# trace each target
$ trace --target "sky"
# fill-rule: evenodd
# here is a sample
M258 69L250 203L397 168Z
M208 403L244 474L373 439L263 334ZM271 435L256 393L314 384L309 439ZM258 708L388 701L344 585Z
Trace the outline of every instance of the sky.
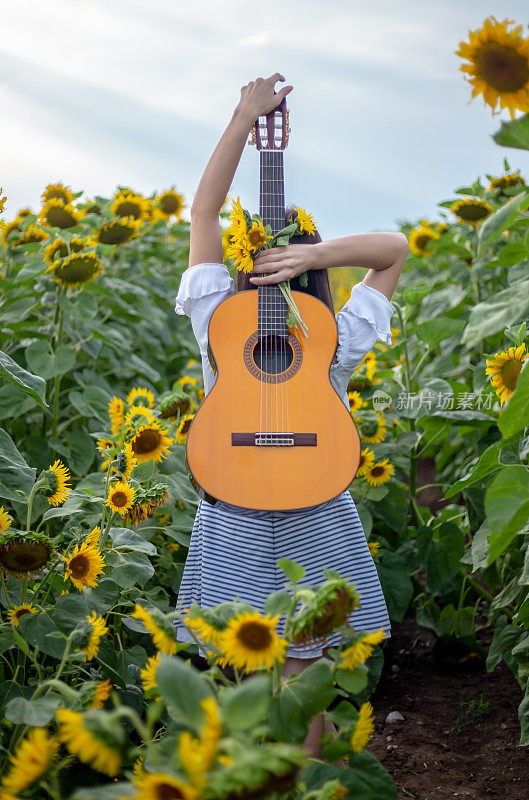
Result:
M528 25L526 0L451 0L358 2L354 0L270 0L261 4L249 0L42 0L3 0L0 48L0 101L3 112L1 185L8 198L3 218L10 221L24 205L37 212L46 183L62 181L87 200L97 194L110 197L120 184L147 195L175 185L189 205L203 170L240 97L240 88L251 80L280 72L294 88L288 97L291 132L285 156L285 200L311 212L323 238L377 230L397 230L403 221L416 222L421 218L440 219L438 202L453 198L455 189L469 185L479 176L502 174L505 155L511 167L526 173L525 152L501 147L490 137L510 117L507 110L494 117L480 95L470 102L471 89L459 67L465 62L453 52L489 14ZM254 146L244 150L230 193L253 213L258 211L259 156Z

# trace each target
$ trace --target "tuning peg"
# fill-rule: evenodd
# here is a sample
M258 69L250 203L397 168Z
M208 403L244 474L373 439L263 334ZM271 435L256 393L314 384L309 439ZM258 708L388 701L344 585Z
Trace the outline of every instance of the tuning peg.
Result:
M250 145L256 145L256 130L255 123L252 127L251 131L251 135L248 141L249 146Z

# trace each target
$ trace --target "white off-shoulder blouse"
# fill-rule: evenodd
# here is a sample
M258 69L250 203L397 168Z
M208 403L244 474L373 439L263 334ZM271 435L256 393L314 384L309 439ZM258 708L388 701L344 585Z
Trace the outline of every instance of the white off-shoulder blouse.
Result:
M347 386L353 372L378 339L391 346L392 340L390 321L395 309L392 303L379 291L361 282L353 286L349 298L335 317L338 329L337 362L330 365L330 381L348 409ZM183 272L175 302L175 313L190 317L193 331L198 343L201 356L204 381L204 395L208 394L216 379L207 354L209 320L216 307L236 291L235 282L226 266L221 263L202 263L188 268Z

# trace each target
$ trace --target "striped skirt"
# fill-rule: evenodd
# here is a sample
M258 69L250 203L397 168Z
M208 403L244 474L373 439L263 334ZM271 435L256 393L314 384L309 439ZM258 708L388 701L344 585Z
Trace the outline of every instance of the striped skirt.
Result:
M194 601L203 607L210 607L237 599L249 603L262 614L267 596L275 591L287 590L288 579L276 564L281 557L298 562L306 569L302 584L320 585L325 582L324 568L333 569L354 586L359 595L361 606L347 618L356 632L373 632L383 627L387 639L391 634L390 621L376 566L371 555L356 507L349 491L345 490L335 498L307 509L287 511L252 510L220 502L213 506L203 499L199 501L177 601L176 610L185 617L184 610ZM297 646L290 644L287 656L306 658L322 656L322 648L313 645ZM177 640L193 642L193 638L176 616L173 623ZM332 633L322 646L338 645L341 637L339 633ZM278 620L277 633L283 635L285 615Z

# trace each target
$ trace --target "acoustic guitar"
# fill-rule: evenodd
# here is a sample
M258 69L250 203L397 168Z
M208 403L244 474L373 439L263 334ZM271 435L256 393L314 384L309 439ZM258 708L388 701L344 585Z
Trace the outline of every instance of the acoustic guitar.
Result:
M218 500L244 508L262 510L290 510L303 509L332 499L348 488L356 473L360 459L360 438L352 417L330 381L330 367L337 344L337 326L334 316L322 301L299 290L291 294L308 329L308 338L291 334L286 322L288 304L276 283L233 294L218 305L211 316L208 330L210 363L216 375L216 381L196 412L187 433L185 460L189 478L199 496L214 505ZM283 153L289 139L288 113L284 98L281 104L254 124L252 141L260 152L260 216L275 234L285 226Z

